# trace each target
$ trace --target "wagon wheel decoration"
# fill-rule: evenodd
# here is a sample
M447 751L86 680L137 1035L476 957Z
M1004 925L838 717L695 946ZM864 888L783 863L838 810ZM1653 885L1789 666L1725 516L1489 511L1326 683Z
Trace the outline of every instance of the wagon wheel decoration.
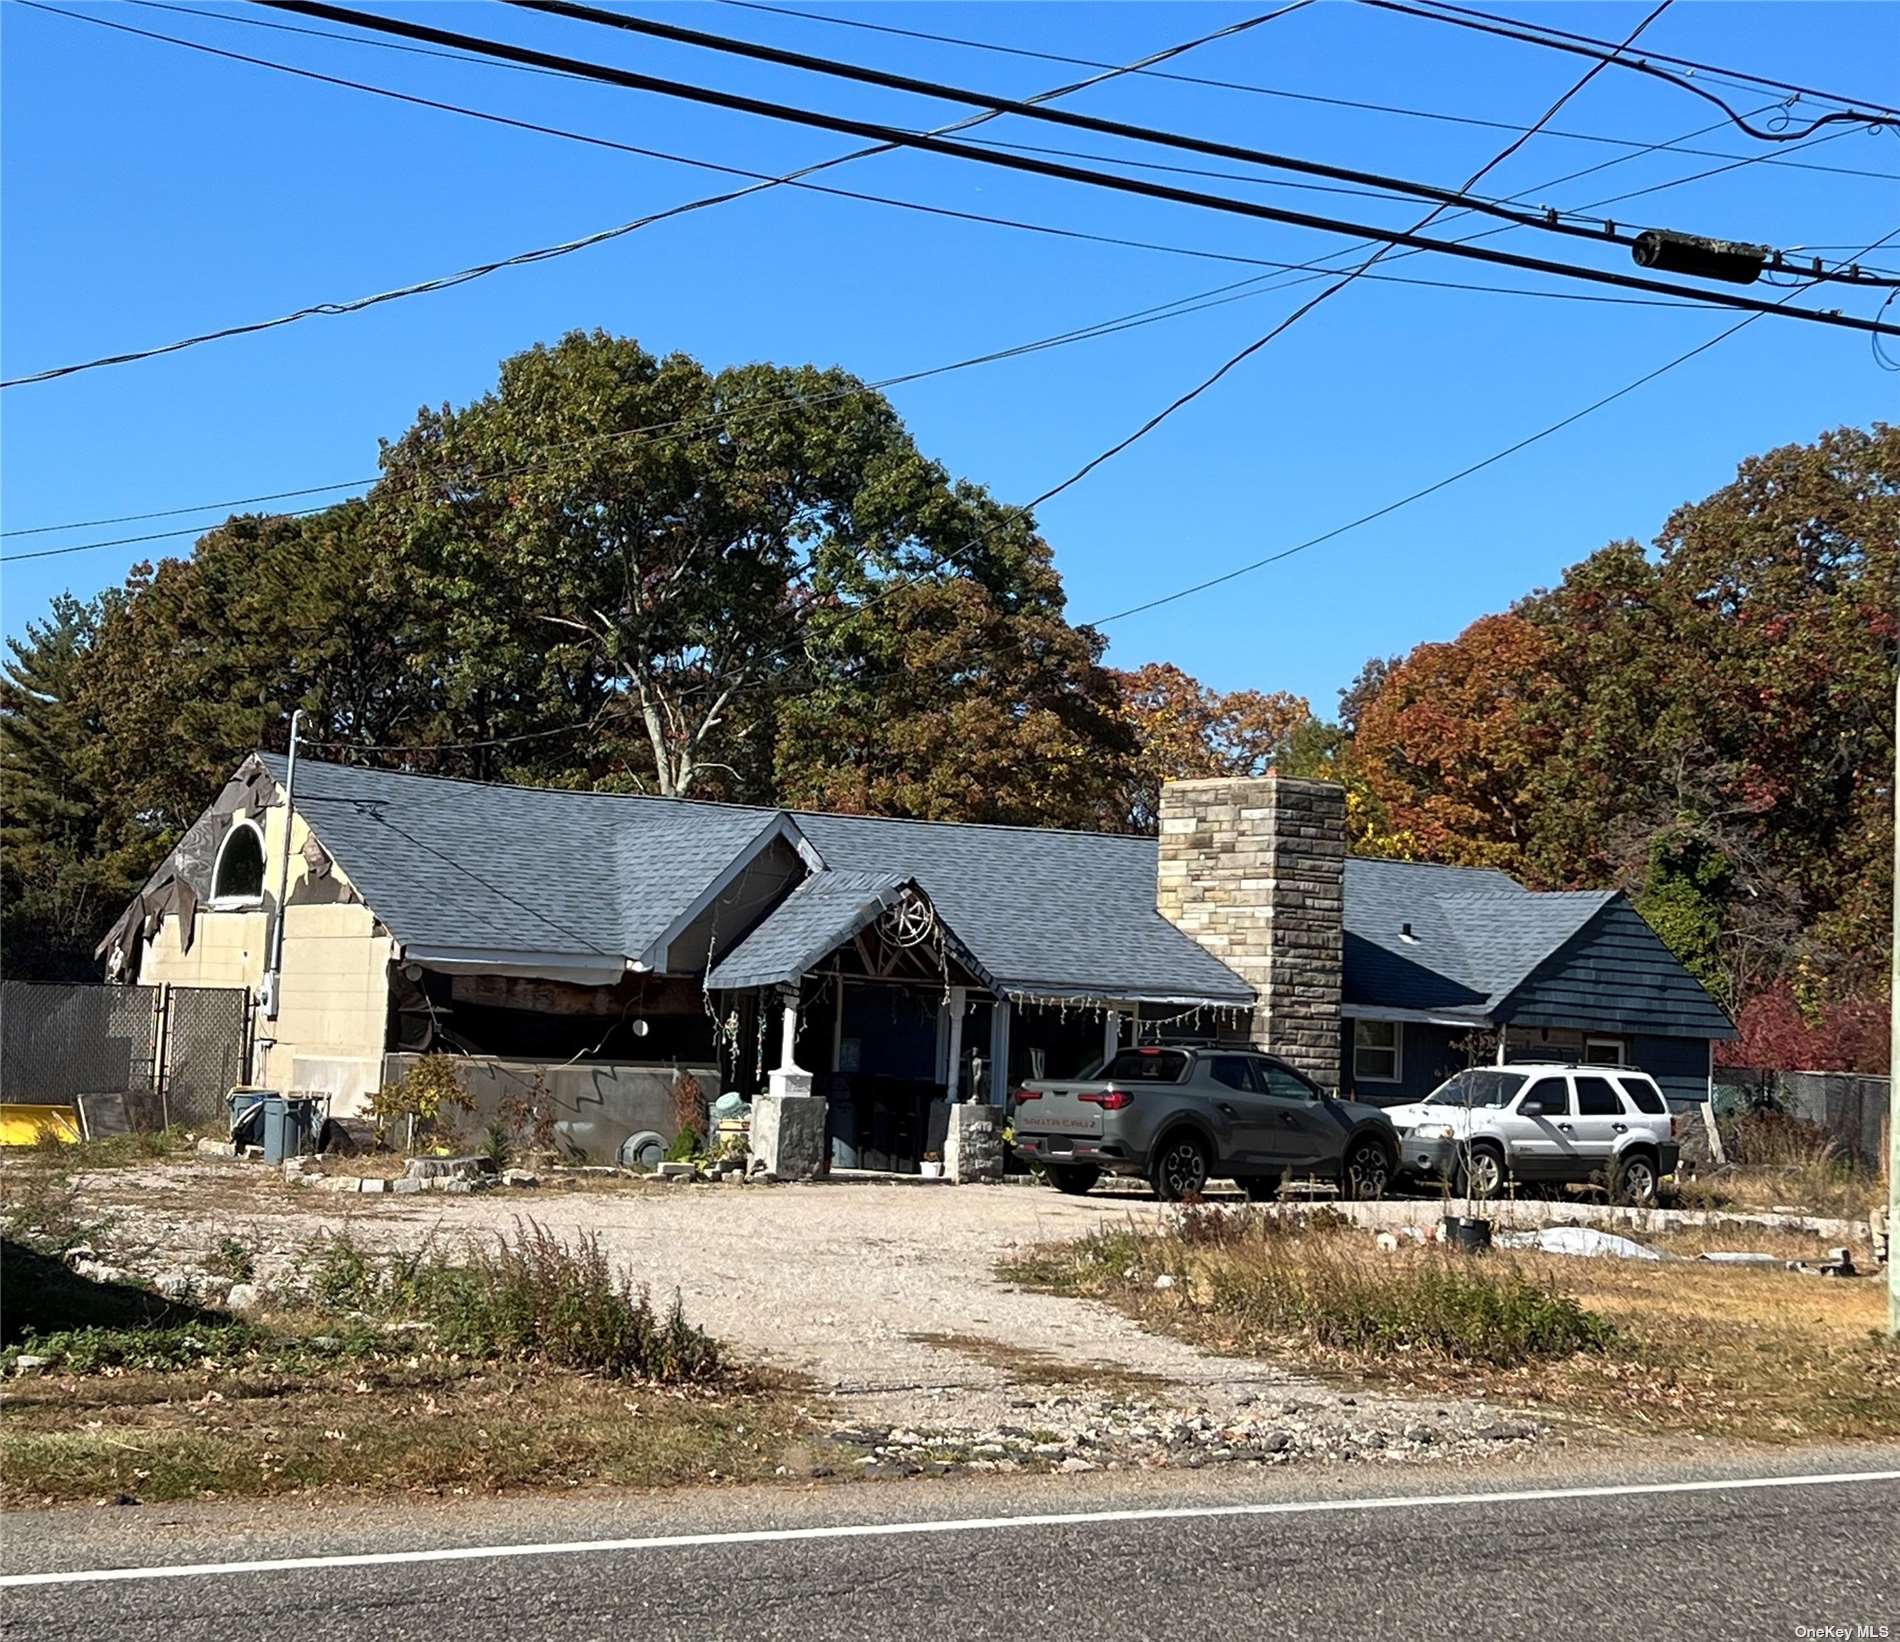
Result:
M933 907L920 896L907 892L902 898L885 910L880 919L880 932L892 944L901 948L912 948L930 939L936 930L937 922Z

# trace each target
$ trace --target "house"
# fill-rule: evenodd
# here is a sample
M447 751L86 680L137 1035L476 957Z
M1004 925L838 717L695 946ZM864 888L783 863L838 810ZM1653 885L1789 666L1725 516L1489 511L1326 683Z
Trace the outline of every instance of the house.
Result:
M1714 1041L1737 1035L1728 1016L1619 891L1532 892L1499 871L1369 859L1351 859L1345 872L1342 1085L1360 1098L1387 1104L1419 1100L1454 1070L1481 1059L1572 1061L1641 1067L1674 1103L1709 1099Z
M1582 912L1622 907L1657 953L1663 950L1620 897L1542 897L1491 874L1471 890L1492 912L1430 888L1444 869L1346 859L1341 789L1282 779L1169 783L1158 838L846 816L620 794L513 787L299 760L288 808L286 760L263 752L249 757L101 943L110 976L126 982L245 986L258 995L252 1078L269 1086L325 1092L347 1114L424 1052L456 1053L483 1112L511 1093L544 1092L574 1148L599 1156L676 1129L675 1086L689 1072L704 1091L820 1097L831 1158L839 1164L911 1170L939 1141L950 1102L1000 1101L1018 1080L1076 1073L1117 1045L1166 1035L1263 1041L1325 1084L1402 1094L1475 1030L1619 1032L1630 1059L1682 1041L1702 1057L1728 1023L1667 953L1668 982L1687 999L1673 1026L1641 1014L1652 969L1617 978L1617 935ZM1624 992L1621 1016L1595 995Z

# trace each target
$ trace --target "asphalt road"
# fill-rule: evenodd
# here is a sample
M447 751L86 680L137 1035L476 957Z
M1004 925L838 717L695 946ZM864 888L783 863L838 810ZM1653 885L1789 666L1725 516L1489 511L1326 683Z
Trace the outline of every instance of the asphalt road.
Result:
M45 1642L68 1638L290 1642L645 1639L1064 1638L1356 1637L1802 1639L1804 1627L1842 1626L1842 1642L1900 1635L1900 1452L1862 1450L1653 1471L1263 1474L1216 1482L1152 1474L1019 1485L861 1486L792 1492L507 1502L459 1511L284 1512L243 1522L188 1508L17 1516L6 1523L0 1635ZM427 1560L242 1571L219 1562L417 1553ZM156 1578L153 1564L212 1564L208 1571ZM100 1580L96 1570L131 1566L137 1577ZM600 1539L665 1541L601 1549ZM37 1572L62 1583L14 1583Z

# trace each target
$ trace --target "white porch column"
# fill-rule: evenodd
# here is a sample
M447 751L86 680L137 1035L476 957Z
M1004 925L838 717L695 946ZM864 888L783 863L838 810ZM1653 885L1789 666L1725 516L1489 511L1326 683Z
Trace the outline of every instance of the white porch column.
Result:
M812 1074L799 1066L795 1058L799 1008L799 991L795 985L780 990L781 1018L779 1065L768 1073L768 1091L770 1095L780 1097L807 1097L812 1093Z
M992 1002L989 1055L990 1073L989 1100L994 1105L1007 1106L1009 1091L1009 1041L1011 1006L1007 1001L999 998Z
M1105 1060L1111 1058L1118 1052L1120 1045L1121 1015L1118 1010L1111 1008L1105 1012L1104 1027L1103 1052Z
M966 1007L967 989L961 985L948 988L947 1063L945 1080L947 1101L953 1105L959 1099L959 1092L963 1021Z
M798 1025L798 994L796 990L789 990L782 993L780 1069L790 1071L798 1070L795 1055L795 1048Z

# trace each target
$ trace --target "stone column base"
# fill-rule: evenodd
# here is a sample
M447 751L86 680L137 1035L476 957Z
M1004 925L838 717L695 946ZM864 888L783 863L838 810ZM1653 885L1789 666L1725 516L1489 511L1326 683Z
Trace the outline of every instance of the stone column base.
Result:
M750 1131L751 1166L787 1181L812 1179L828 1175L830 1161L827 1122L828 1101L823 1097L812 1096L810 1073L773 1071L769 1079L770 1092L754 1101Z
M950 1107L944 1151L946 1177L956 1183L1002 1180L1004 1171L1002 1131L1003 1119L1002 1109L987 1103L965 1103Z

